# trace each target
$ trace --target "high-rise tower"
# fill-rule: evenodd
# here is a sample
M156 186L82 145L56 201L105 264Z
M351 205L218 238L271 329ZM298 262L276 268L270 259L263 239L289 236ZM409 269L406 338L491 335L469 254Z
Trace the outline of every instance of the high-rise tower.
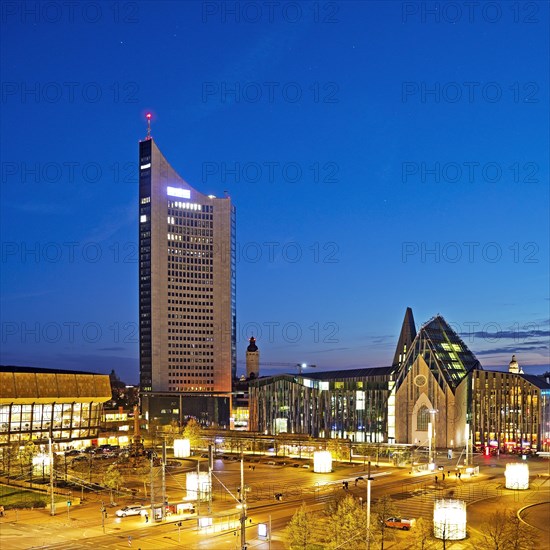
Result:
M236 372L236 336L235 209L229 197L218 198L198 192L179 176L163 156L153 139L149 137L139 143L139 290L140 382L144 406L153 417L160 410L168 416L205 414L209 406L205 399L231 391ZM162 397L160 406L153 406L152 399Z

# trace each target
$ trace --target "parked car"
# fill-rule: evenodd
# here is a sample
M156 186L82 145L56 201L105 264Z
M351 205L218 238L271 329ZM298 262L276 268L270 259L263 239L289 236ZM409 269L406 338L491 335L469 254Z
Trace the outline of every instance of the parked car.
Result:
M133 505L131 506L127 506L123 508L116 511L115 515L119 517L123 517L135 515L141 515L144 510L144 507L140 505Z
M74 449L69 450L65 451L65 455L68 456L78 456L81 454L80 450Z
M395 517L391 517L385 520L385 525L388 527L400 529L404 530L408 530L415 526L415 519L399 518Z

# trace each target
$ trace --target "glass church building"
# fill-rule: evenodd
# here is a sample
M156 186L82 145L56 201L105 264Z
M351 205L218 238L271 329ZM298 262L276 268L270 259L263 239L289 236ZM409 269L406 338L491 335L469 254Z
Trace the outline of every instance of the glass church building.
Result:
M346 438L356 442L381 442L427 446L429 438L435 447L462 448L468 443L479 450L498 449L502 452L519 452L549 450L550 444L550 386L543 377L523 374L513 360L507 372L485 370L475 356L442 316L433 317L416 332L412 311L407 308L392 367L331 371L305 375L281 375L250 380L250 430L271 434L284 433L309 434L316 437Z

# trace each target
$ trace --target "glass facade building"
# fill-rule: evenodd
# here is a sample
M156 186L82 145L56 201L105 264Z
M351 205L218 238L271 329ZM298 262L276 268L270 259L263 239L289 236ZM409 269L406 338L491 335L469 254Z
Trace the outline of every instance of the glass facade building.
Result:
M111 399L111 387L108 375L91 374L60 370L1 366L0 371L0 445L25 444L28 440L40 445L46 443L50 435L56 443L96 438L99 434L104 403Z
M482 450L505 452L520 452L524 450L548 450L550 442L550 386L538 376L502 372L478 370L472 374L471 381L473 392L476 397L472 401L472 407L473 445Z
M277 434L281 433L308 434L314 437L349 438L359 442L387 441L389 436L388 403L393 384L392 367L376 369L357 369L349 371L333 371L311 374L304 376L282 375L249 381L250 417L250 430Z

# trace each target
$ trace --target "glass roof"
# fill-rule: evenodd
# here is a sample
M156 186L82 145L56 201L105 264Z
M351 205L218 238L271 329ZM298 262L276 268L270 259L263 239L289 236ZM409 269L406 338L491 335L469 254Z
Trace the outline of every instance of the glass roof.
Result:
M479 362L455 331L449 325L442 316L436 316L423 325L416 337L407 356L399 377L402 380L418 356L422 355L426 363L435 375L440 374L451 388L454 391L465 376L472 370L482 368ZM435 377L440 379L440 375Z

